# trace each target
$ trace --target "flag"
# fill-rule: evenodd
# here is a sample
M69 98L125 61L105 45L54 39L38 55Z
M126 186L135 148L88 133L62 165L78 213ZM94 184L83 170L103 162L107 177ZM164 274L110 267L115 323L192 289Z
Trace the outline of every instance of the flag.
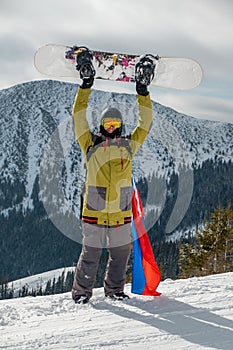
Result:
M133 180L132 208L133 214L132 226L133 246L133 253L132 276L132 284L131 291L132 293L150 296L158 296L162 293L157 292L156 290L160 282L161 278L160 272L155 259L151 246L147 231L145 227L144 218L144 212L139 192L137 188L134 179Z

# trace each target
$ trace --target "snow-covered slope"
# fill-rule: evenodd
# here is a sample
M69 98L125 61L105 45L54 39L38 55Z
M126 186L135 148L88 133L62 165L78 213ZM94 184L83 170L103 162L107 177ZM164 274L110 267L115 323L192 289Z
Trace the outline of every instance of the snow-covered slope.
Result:
M208 350L212 349L231 350L233 335L233 273L227 273L218 275L174 281L169 279L161 283L158 290L163 293L159 298L147 297L130 294L131 298L128 302L110 302L105 300L102 288L95 289L91 305L79 306L74 304L69 293L50 296L22 298L0 301L0 320L1 348L12 350L29 350L33 349L60 350L76 349L85 350L103 349L110 350L120 350L125 349L140 350L145 349L152 350L156 349L163 350ZM130 285L126 285L126 291L130 293Z

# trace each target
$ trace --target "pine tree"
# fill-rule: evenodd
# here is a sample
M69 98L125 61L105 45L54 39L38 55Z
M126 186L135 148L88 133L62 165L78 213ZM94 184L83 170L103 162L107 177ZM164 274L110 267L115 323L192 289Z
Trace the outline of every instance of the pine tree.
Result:
M44 295L51 295L52 293L52 283L50 278L47 282L46 287L44 293Z
M7 299L7 294L8 282L6 281L4 282L2 282L0 288L0 299Z
M74 271L68 271L66 276L65 283L65 290L63 291L67 292L71 291L73 283L74 277Z
M179 249L179 261L178 263L180 271L180 276L183 277L199 276L230 271L233 271L233 217L233 213L231 209L231 203L229 203L227 208L224 209L220 204L210 216L210 221L205 223L203 230L197 230L196 235L196 247L194 247L188 243L181 245Z
M11 287L10 291L9 289L8 298L10 299L14 297L14 286L12 282Z
M65 270L63 270L61 275L59 276L55 285L55 294L59 294L64 292L64 287L65 287L64 283L65 277Z
M28 296L28 286L27 285L23 285L21 293L21 297L24 297Z
M196 265L195 268L198 269L197 258L197 252L193 246L189 243L185 243L181 245L179 249L179 257L178 264L180 271L180 277L184 277L184 278L193 276L194 274L194 264Z
M55 294L56 284L56 280L54 276L53 280L51 292L51 294Z

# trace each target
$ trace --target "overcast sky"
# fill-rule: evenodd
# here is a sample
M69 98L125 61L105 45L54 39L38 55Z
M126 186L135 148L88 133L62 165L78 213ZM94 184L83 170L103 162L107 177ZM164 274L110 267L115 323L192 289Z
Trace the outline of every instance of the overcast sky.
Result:
M179 111L195 117L207 119L233 122L233 0L227 0L88 0L0 0L0 90L19 83L46 78L35 70L33 63L33 56L37 48L47 43L54 43L72 45L84 45L94 49L99 49L130 53L151 53L168 56L177 56L192 57L202 65L204 72L204 79L200 86L190 91L178 91L153 87L149 89L154 100L164 105L169 106ZM113 88L117 91L134 92L134 84L115 83ZM93 88L109 89L109 83L98 81Z

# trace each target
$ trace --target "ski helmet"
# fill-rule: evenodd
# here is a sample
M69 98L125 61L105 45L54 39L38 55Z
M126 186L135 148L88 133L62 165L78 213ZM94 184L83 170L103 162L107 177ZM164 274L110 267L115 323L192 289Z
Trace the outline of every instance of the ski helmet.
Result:
M109 107L107 108L102 112L101 117L101 125L103 120L103 119L108 118L116 119L120 119L122 122L122 117L121 113L117 108L113 107Z

